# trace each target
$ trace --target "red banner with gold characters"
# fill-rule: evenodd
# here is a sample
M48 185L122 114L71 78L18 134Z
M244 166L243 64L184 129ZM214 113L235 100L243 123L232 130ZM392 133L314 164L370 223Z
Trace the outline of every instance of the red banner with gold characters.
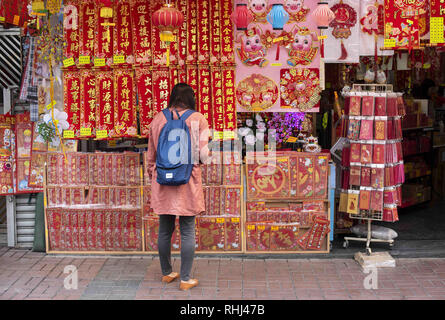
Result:
M209 123L210 127L212 127L212 118L211 107L212 109L211 100L211 82L210 67L206 66L199 66L198 69L198 80L199 87L197 103L198 111L203 114L206 119Z
M65 1L63 27L64 37L66 44L64 51L65 58L72 58L77 59L79 55L79 45L80 41L79 34L79 13L80 9L79 0L68 0L70 1Z
M150 2L143 0L131 0L131 11L133 34L133 52L135 60L136 65L151 65L152 61L151 36L151 25Z
M187 59L186 64L196 64L198 60L197 61L198 55L198 19L197 21L198 13L198 0L187 0L188 6L187 32L188 33L187 52Z
M187 84L191 86L194 91L196 96L198 95L198 69L196 65L188 65L186 69L186 80ZM198 103L198 101L195 102Z
M233 8L232 0L221 0L221 16L222 20L221 25L221 47L222 53L221 62L225 65L235 65L234 48L233 24L230 18L231 14L232 14Z
M96 4L96 8L97 16L96 15L97 23L95 49L95 58L105 59L106 66L111 67L113 60L113 46L114 42L113 40L114 36L113 31L115 28L113 20L113 15L115 14L112 7L108 7L100 2Z
M211 31L210 40L210 50L211 48L210 56L211 54L210 60L210 64L214 64L220 61L221 57L221 43L222 39L221 36L221 23L222 25L221 16L221 1L217 0L210 0L210 33Z
M198 63L201 64L208 65L210 61L210 40L211 34L209 18L210 15L209 0L199 0L198 21Z
M153 103L152 108L154 113L153 117L167 107L171 88L170 87L170 73L168 68L153 70L152 74L153 92Z
M69 132L70 131L74 132L74 137L80 137L80 113L81 91L81 76L80 72L76 71L64 71L64 106L65 112L69 115L67 120L70 124Z
M114 21L115 25L114 29L114 57L117 57L115 63L118 62L123 65L131 65L134 63L133 48L133 38L131 12L130 1L126 0L127 1L118 1L115 7Z
M224 106L223 102L222 79L222 73L221 68L213 67L211 72L211 76L212 90L211 94L212 100L212 116L208 119L210 127L221 133L224 129ZM212 119L213 121L213 127L212 124Z
M430 31L430 43L439 46L445 46L445 27L444 29L445 21L445 1L441 0L431 0L431 4Z
M182 13L184 17L184 21L182 25L179 29L178 32L177 44L178 46L177 54L178 58L178 63L181 67L185 64L187 56L187 40L189 35L188 33L187 26L189 14L188 11L187 0L177 0L177 9Z
M96 72L96 92L101 94L97 94L96 125L96 134L98 139L105 139L109 137L113 137L115 135L114 126L114 110L115 100L114 79L112 71L108 71L102 72ZM98 133L101 132L101 135Z
M95 51L96 27L97 23L96 12L96 1L92 0L87 0L85 1L81 1L80 11L79 18L79 25L80 29L79 33L80 37L80 41L79 56L83 56L90 57L90 63L82 66L88 66L92 65L95 54L94 49Z
M154 116L153 107L152 109L153 97L152 74L152 70L145 68L137 68L135 72L136 74L136 83L138 94L139 109L140 131L142 137L148 137L149 131L149 127Z
M114 137L132 137L137 136L137 123L136 100L134 77L134 73L132 70L118 69L114 69L114 76L115 82L114 86L115 100L116 102L114 112L115 110L115 133Z
M225 110L224 111L224 129L229 130L235 130L237 125L236 113L235 102L236 98L235 95L235 70L232 68L224 68L222 72L223 80L222 79L223 85L223 93Z
M95 73L89 70L81 71L81 81L80 88L81 96L80 109L81 107L80 118L81 122L80 126L81 130L80 138L90 138L95 136L96 120L96 77Z

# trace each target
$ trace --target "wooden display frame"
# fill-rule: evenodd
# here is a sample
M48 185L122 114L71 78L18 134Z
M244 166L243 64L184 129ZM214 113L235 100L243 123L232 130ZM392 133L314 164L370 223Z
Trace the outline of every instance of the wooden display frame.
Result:
M244 245L243 250L245 255L262 254L272 255L287 254L326 254L330 253L330 243L329 232L325 238L326 246L326 250L280 250L276 251L268 250L258 251L260 250L255 250L247 251L247 239L243 235ZM324 201L327 205L327 214L329 222L331 222L332 216L332 209L328 197L330 192L327 192L327 197L320 199L321 198L315 199L306 199L290 198L282 199L250 200L250 202L254 202L277 203L299 203L317 201ZM247 224L247 206L245 203L243 214L243 234L248 234L245 228ZM247 180L248 175L248 171L247 164L244 164L244 172ZM330 177L330 166L328 166L328 172L327 176ZM327 184L327 188L329 191L329 184ZM308 227L303 229L309 229Z

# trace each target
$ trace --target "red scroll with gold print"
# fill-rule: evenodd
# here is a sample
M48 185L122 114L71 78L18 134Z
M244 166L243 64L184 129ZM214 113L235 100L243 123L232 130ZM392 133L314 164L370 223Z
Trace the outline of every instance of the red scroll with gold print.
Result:
M170 74L168 69L159 69L157 70L153 70L152 74L153 92L153 103L152 108L154 113L153 117L164 109L168 107L168 101L171 88L170 87Z
M71 58L77 59L79 55L79 45L80 41L79 36L79 17L80 7L79 0L68 0L70 1L65 1L63 27L64 37L66 44L64 51L65 58Z
M198 0L187 0L188 5L188 9L187 28L188 32L187 53L187 59L186 64L196 64L198 57L198 21Z
M114 126L114 114L115 98L114 81L113 72L109 71L104 72L98 72L96 79L96 92L101 94L97 94L96 127L96 132L99 139L99 131L103 132L103 138L111 137L115 135Z
M178 36L177 41L178 49L177 53L178 57L178 65L182 66L185 64L187 56L187 40L189 36L187 28L187 23L189 15L188 10L187 3L190 1L186 0L177 0L177 9L182 13L184 17L184 21L182 25L179 29L178 32Z
M136 71L136 84L138 92L140 126L141 137L148 137L149 131L149 126L154 116L154 112L152 106L153 101L152 82L152 71L148 69L142 68L137 68Z
M222 73L221 68L213 68L211 73L212 79L211 81L212 85L212 93L211 91L212 99L212 112L210 116L209 122L209 126L219 132L222 132L224 129L224 105L223 98L224 100L223 94ZM213 126L212 122L213 120Z
M198 96L198 104L197 106L200 113L202 113L208 122L212 122L212 118L211 107L212 109L211 100L211 84L210 67L198 66L198 76L199 82L198 80L199 86L198 84L199 89Z
M69 115L67 120L70 124L69 131L73 131L75 137L80 137L80 113L81 91L81 77L80 72L72 71L64 71L64 106L65 112Z
M81 71L81 77L80 90L81 94L80 109L81 109L80 116L80 128L86 133L81 133L81 138L90 138L95 136L96 120L96 83L95 72L88 70L84 70L86 71ZM85 132L83 129L87 129Z
M115 78L114 91L116 104L114 110L115 124L114 122L115 133L114 137L133 137L137 135L137 123L136 100L134 77L134 73L132 70L118 69L114 69L114 80Z
M233 29L233 25L230 17L232 13L233 9L232 0L221 0L221 15L222 19L221 32L221 47L222 53L221 62L225 65L235 65L234 48L233 46L234 42Z
M208 65L210 61L210 40L211 34L209 18L210 15L209 0L199 0L198 21L198 63L201 64Z
M113 24L113 14L114 16L113 8L110 8L99 2L96 4L97 16L97 20L96 31L97 33L95 45L95 57L105 59L105 62L108 67L111 67L113 60L113 47L114 43L113 39L114 37L113 30L115 27Z
M91 66L93 62L93 58L95 55L95 48L96 34L95 36L97 22L96 13L96 1L92 0L88 0L84 1L81 1L80 11L79 18L79 25L80 29L79 33L80 37L80 41L79 56L86 56L90 57L90 64L84 65L85 66Z
M135 61L136 65L151 65L152 61L151 36L151 25L150 2L143 0L131 0L131 11L133 34L133 52L135 57Z
M210 0L210 48L211 52L210 53L211 57L210 58L210 63L213 64L220 62L221 56L221 27L222 23L221 18L221 1L217 0Z
M236 98L235 95L235 72L233 68L223 68L222 73L223 79L224 107L224 129L231 131L235 130L237 126L236 110L235 105Z
M123 57L120 62L124 61L123 65L131 65L134 63L133 48L133 44L131 11L130 2L129 0L123 1L118 1L115 6L114 20L115 26L113 29L114 31L114 57Z

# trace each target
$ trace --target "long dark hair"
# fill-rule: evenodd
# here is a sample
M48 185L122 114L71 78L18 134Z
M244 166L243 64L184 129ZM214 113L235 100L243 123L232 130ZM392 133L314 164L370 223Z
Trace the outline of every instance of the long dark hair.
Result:
M194 90L187 84L183 83L177 83L172 90L169 101L168 108L175 107L183 107L181 108L196 110L196 102Z

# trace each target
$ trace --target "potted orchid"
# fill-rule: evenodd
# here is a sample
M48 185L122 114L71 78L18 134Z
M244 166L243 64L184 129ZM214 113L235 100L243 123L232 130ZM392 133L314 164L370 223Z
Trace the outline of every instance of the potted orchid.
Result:
M267 123L268 130L276 130L276 135L277 149L290 147L292 146L288 146L287 140L291 137L297 137L297 136L302 128L302 125L305 118L305 113L297 112L291 112L287 113L274 113Z

